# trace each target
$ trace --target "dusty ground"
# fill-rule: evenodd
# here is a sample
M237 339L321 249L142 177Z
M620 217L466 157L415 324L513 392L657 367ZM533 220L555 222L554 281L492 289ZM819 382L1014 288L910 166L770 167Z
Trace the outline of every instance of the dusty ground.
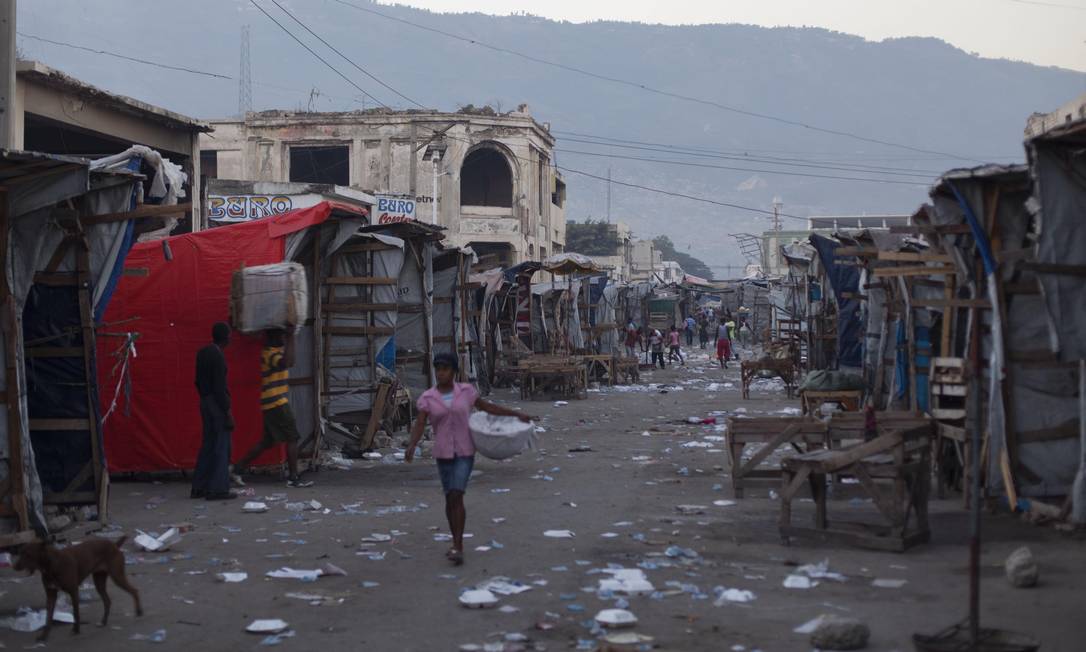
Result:
M564 406L539 401L524 407L543 418L543 449L502 464L479 458L468 496L469 554L464 567L450 568L434 535L445 530L439 483L431 460L416 461L415 465L364 463L349 471L320 471L315 488L290 491L290 501L317 499L333 512L298 515L275 502L267 514L241 514L241 503L190 502L183 482L114 484L111 504L114 521L129 534L187 520L196 528L165 556L137 552L127 545L130 578L143 592L147 615L136 620L128 597L111 586L115 612L109 629L88 625L77 639L59 624L48 647L57 650L258 649L264 637L243 632L254 618L283 618L297 635L278 644L281 650L456 650L460 645L501 641L502 633L521 633L550 650L593 645L587 623L598 610L614 605L589 591L601 577L592 571L610 564L633 567L642 562L660 595L630 598L630 608L641 621L636 631L654 638L658 650L810 650L805 636L793 633L795 627L824 612L854 615L871 624L873 650L911 650L911 633L933 631L957 620L966 612L966 516L957 497L932 504L933 542L904 554L878 553L798 542L784 548L775 530L779 504L768 495L775 483L747 490L747 498L727 507L712 503L730 498L724 448L682 448L683 443L721 435L710 426L679 427L680 434L641 434L656 423L744 407L750 414L771 413L794 404L775 391L754 392L750 401L740 400L736 369L721 373L696 353L689 367L648 374L643 381L680 384L684 391L603 391ZM1081 652L1086 631L1082 605L1086 575L1084 542L1004 516L986 517L982 579L984 623L1029 631L1042 639L1045 652ZM456 602L460 590L499 574L522 582L546 581L527 592L500 599L516 612L466 610ZM1041 585L1032 590L1013 590L1002 576L1002 561L1012 549L1029 544L1041 563ZM45 603L38 578L26 579L0 570L0 614ZM792 566L825 560L848 581L826 581L808 590L782 588ZM313 583L263 577L281 565L310 570L330 561L346 571L347 577L324 577ZM714 586L752 590L754 601L714 606ZM365 549L385 553L379 560L358 555L363 536L396 531L395 540ZM34 636L0 629L0 640L9 650L31 646ZM217 583L214 575L225 570L247 571L249 579L237 584ZM695 550L699 557L679 561L662 555L671 544ZM839 495L830 513L871 509ZM279 482L255 481L257 497L287 491ZM333 603L316 606L286 593L321 593ZM873 578L901 578L908 582L898 589L872 587ZM84 604L84 622L97 622L102 606L95 601ZM681 504L705 505L704 515L682 515L675 508ZM547 529L570 529L575 539L544 539ZM516 405L513 391L498 390L494 399ZM150 635L166 630L161 644L131 638ZM502 546L482 553L472 549L494 541ZM580 443L592 446L592 452L567 453ZM543 620L557 625L546 632L535 628ZM719 391L705 392L707 382L717 382Z

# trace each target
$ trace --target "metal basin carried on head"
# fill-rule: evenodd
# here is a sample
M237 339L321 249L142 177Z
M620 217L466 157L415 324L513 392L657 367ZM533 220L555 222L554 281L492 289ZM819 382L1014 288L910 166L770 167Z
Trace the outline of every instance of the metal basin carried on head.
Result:
M976 646L971 643L968 625L958 624L934 635L913 634L914 649L918 652L1037 652L1040 648L1040 642L1032 637L1024 634L1004 630L980 628Z

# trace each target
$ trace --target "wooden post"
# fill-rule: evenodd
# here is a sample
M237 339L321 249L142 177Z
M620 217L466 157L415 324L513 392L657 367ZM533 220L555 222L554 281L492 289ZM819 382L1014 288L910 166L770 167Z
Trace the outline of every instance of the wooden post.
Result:
M20 532L30 529L23 461L20 377L18 354L20 333L16 302L9 285L7 273L0 275L0 317L5 355L5 399L7 406L9 496L12 509L16 515ZM0 188L0 269L7 270L9 264L11 224L7 190Z
M89 430L95 490L98 499L99 521L105 523L108 516L108 473L103 473L102 464L100 423L97 417L96 393L90 390L96 383L94 362L96 354L96 339L94 325L92 283L90 276L89 243L84 232L78 240L76 248L77 289L82 333L82 343ZM76 221L76 228L81 228Z
M317 462L322 431L323 394L324 376L326 368L324 357L325 352L323 344L323 309L321 292L322 288L322 259L320 247L322 227L319 226L313 230L313 253L312 306L313 312L311 373L313 397L313 444L312 464Z

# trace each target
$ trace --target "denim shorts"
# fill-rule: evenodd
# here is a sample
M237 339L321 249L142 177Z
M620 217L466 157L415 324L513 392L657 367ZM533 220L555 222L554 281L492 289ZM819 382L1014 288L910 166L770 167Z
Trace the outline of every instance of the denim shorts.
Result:
M451 459L438 459L437 464L443 489L446 494L452 491L465 492L474 464L474 456L458 456Z

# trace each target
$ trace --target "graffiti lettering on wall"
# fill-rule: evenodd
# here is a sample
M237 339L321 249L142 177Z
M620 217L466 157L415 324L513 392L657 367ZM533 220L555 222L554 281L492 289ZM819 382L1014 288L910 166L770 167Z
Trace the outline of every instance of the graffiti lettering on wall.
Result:
M236 195L232 196L208 196L209 212L208 219L220 221L242 221L269 217L283 214L293 209L292 197L287 196L255 195Z

